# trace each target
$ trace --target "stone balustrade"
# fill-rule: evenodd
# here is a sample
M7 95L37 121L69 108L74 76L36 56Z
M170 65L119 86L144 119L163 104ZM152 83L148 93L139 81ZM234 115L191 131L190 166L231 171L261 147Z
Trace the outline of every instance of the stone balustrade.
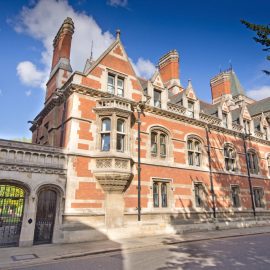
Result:
M243 131L243 127L241 125L234 123L232 123L232 130L239 132L242 132Z
M220 126L221 124L221 119L217 118L217 117L206 114L201 112L199 115L201 121L203 121L209 124L218 125Z
M265 138L264 133L263 133L260 131L255 131L254 133L255 137L262 139L264 139Z
M58 148L54 148L49 146L43 146L35 144L19 142L15 141L4 140L0 140L0 170L8 170L32 172L52 173L65 174L66 164L66 156L62 149Z
M167 106L168 111L179 114L184 115L186 114L186 108L180 105L176 105L171 103L168 103L168 108Z
M126 101L121 99L111 98L104 98L98 101L97 100L97 104L96 108L98 109L107 108L115 108L124 110L129 111L131 111L131 105L130 103Z

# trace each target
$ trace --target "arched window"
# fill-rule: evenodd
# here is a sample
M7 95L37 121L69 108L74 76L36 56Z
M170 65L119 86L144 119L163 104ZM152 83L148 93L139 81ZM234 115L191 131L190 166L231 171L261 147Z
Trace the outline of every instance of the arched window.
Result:
M125 134L125 121L121 119L117 119L117 151L119 151L124 152L124 148Z
M257 154L253 151L248 151L247 155L249 170L251 174L258 174L259 172L259 167Z
M101 131L101 150L104 151L108 151L110 150L111 132L111 122L110 118L105 118L102 120Z
M154 130L152 131L151 132L151 155L153 156L165 158L167 155L167 146L166 148L168 138L167 134L160 130Z
M236 153L234 148L228 145L227 144L224 148L224 152L225 166L226 171L236 171Z
M201 142L197 139L193 138L189 138L187 142L188 154L188 164L191 166L201 166Z

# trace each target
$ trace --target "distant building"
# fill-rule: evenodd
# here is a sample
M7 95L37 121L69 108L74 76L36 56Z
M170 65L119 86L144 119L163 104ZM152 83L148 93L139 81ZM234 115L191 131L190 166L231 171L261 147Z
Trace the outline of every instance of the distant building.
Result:
M176 50L171 51L159 59L157 70L150 80L141 79L135 73L120 39L120 31L112 45L96 60L87 59L83 72L73 72L70 63L70 54L74 24L68 17L62 25L53 42L54 49L51 72L48 82L44 107L36 117L31 128L33 135L31 144L4 140L0 140L0 245L26 245L55 242L69 242L95 240L106 237L110 238L189 230L247 226L269 222L270 196L270 97L257 102L247 97L233 69L222 72L211 80L212 104L198 100L190 80L186 89L182 86L179 74L179 56ZM138 123L138 109L142 109L141 103L145 112L141 116L141 222L137 222L138 192Z

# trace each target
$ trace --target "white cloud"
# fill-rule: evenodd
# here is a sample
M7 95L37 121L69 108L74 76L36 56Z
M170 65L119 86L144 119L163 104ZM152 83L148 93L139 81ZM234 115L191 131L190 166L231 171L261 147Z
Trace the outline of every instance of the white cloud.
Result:
M71 17L74 22L75 30L72 41L71 56L71 65L74 70L82 71L86 60L90 56L91 44L93 40L93 56L95 59L109 47L114 40L114 36L108 31L104 32L96 22L93 17L81 12L75 11L71 5L65 0L38 0L34 6L27 7L23 7L15 23L14 30L19 33L24 33L41 42L44 48L41 54L41 60L38 64L26 60L18 64L17 69L17 73L22 83L28 86L45 88L46 82L49 76L51 66L53 46L52 47L53 40L59 28L66 17ZM148 60L141 58L140 57L134 67L136 70L137 75L144 77L150 77L154 71L154 65ZM113 0L109 2L123 6L127 4L126 0Z
M137 62L138 63L135 63L130 59L134 69L137 75L146 79L150 79L153 75L155 71L155 66L151 61L147 59L142 59L144 58L140 57Z
M43 86L43 82L45 78L46 74L42 71L38 70L34 64L32 62L28 61L23 61L25 62L20 62L17 66L17 73L22 83L28 86L37 87L41 87Z
M258 100L268 97L270 97L270 87L269 85L265 85L258 88L255 88L247 91L247 95L252 98L256 100Z
M22 82L27 85L37 86L38 83L44 85L49 75L52 58L53 40L59 28L66 17L70 17L73 19L75 26L75 31L73 36L71 54L71 65L74 70L83 70L84 65L86 60L90 54L92 40L94 41L93 56L97 57L113 42L114 38L112 34L108 32L102 32L102 30L92 17L76 11L69 5L67 1L61 0L39 0L35 6L31 7L23 7L14 28L19 33L25 33L34 38L42 42L44 49L41 55L41 65L43 66L42 70L38 70L34 64L29 61L25 61L18 64L17 70ZM35 74L31 77L29 73L30 67ZM43 77L42 83L36 79L40 78Z
M108 5L116 7L118 6L122 7L126 7L128 4L128 0L109 0L107 1Z
M26 96L30 96L32 94L31 90L29 90L25 92Z

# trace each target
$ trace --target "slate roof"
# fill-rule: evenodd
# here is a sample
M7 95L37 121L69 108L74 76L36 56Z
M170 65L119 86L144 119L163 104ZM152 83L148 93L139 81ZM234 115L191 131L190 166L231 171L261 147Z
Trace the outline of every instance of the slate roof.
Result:
M138 77L137 77L139 81L140 82L143 89L143 90L147 89L147 85L148 81L142 78Z
M251 116L257 115L262 113L263 112L270 111L270 97L263 99L259 101L257 101L249 105L247 105L248 111L249 111Z
M200 107L201 111L202 111L207 114L216 116L218 111L218 105L219 107L220 103L213 104L207 103L203 101L200 100Z
M231 91L232 96L242 95L246 95L244 90L240 83L240 82L237 77L234 71L232 69L230 72Z

